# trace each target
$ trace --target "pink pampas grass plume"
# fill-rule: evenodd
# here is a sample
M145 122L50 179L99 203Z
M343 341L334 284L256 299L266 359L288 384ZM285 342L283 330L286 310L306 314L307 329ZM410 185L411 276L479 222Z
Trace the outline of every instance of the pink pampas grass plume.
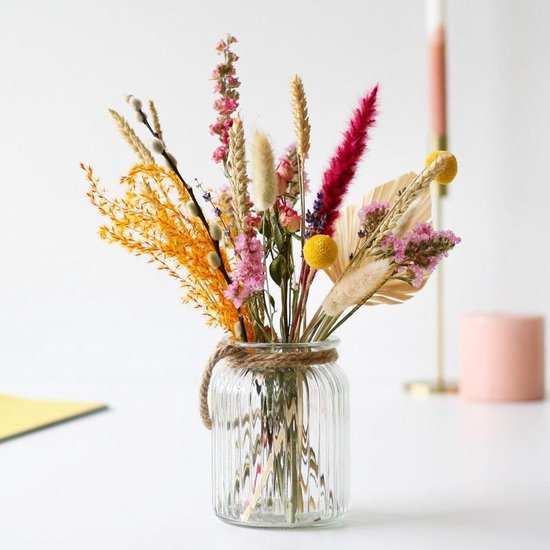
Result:
M358 164L366 149L369 131L374 125L377 112L377 102L378 84L362 98L351 119L348 128L343 135L343 139L332 158L323 176L323 182L319 194L323 205L316 214L321 220L324 216L323 232L331 236L334 232L334 225L339 215L339 211L348 188L354 178Z

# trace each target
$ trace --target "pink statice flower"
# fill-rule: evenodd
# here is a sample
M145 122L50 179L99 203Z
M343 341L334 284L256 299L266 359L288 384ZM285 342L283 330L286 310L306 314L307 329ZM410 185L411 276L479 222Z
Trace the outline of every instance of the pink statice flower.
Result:
M390 233L383 238L380 248L389 257L393 256L395 263L399 265L405 261L405 250L406 244L405 240L398 237Z
M360 223L359 236L364 237L372 233L382 222L391 209L388 202L379 202L375 201L360 208L358 212L358 216Z
M264 252L263 245L257 237L249 234L240 234L235 237L235 251L237 258L235 269L231 274L232 281L228 288L223 294L232 301L236 308L240 308L254 292L262 291L265 283L265 269L263 261Z
M360 208L358 212L358 216L361 222L364 224L368 217L379 212L387 213L389 210L389 203L383 202L374 201Z
M402 238L389 234L383 238L380 249L385 257L391 257L397 267L396 273L409 281L416 288L421 286L426 275L432 272L446 255L462 240L451 231L447 230L436 231L430 223L419 223Z

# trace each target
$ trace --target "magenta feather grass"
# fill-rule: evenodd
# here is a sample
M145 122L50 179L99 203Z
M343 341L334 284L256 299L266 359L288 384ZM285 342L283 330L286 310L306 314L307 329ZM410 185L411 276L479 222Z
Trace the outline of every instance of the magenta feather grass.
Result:
M315 214L323 220L323 228L322 232L331 236L333 235L335 223L339 216L339 211L346 193L353 179L362 156L365 152L370 129L374 126L377 113L377 102L378 84L362 98L351 119L348 128L345 132L342 140L323 175L322 185L318 196L323 204Z

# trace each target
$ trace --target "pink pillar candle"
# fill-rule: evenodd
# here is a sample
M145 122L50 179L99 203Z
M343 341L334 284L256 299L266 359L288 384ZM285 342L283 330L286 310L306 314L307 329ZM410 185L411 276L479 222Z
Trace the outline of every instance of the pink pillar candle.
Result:
M469 399L487 401L522 401L543 399L545 393L544 370L544 317L538 316L507 314L479 314L462 317L460 332L460 380L459 384L461 396Z
M446 107L446 45L445 15L446 7L445 0L427 0L426 10L427 16L428 50L429 89L430 103L430 134L432 138L446 138L447 130Z

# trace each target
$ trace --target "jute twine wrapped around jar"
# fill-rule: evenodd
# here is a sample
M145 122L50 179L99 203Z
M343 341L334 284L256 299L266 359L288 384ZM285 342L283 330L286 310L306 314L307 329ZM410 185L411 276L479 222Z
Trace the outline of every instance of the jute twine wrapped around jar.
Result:
M209 388L213 370L219 361L224 360L227 367L238 369L261 370L268 370L280 368L300 368L334 362L338 357L337 349L298 351L281 353L277 352L269 353L264 352L256 353L252 350L245 349L236 344L229 342L220 342L215 351L209 359L203 373L199 394L200 414L203 425L210 430L212 426L211 416L208 401Z

